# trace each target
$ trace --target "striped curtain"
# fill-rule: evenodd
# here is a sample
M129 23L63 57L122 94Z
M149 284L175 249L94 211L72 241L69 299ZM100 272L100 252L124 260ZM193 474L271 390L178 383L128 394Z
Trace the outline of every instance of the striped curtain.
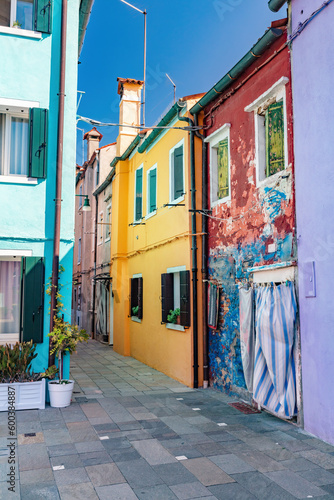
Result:
M254 399L263 407L280 417L291 418L296 414L296 378L294 356L294 349L295 327L297 306L293 282L288 282L287 284L269 287L260 287L256 292L256 340L254 374Z

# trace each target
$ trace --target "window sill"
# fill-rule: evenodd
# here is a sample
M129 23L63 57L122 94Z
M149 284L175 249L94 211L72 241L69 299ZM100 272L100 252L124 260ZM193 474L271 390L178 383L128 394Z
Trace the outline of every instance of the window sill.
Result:
M219 199L211 202L211 208L214 208L218 206L226 203L231 201L231 196L229 196L222 199Z
M131 316L131 320L137 323L141 323L141 319L139 319L139 318L135 316Z
M275 173L258 181L258 183L257 187L260 188L264 188L270 186L271 188L273 183L274 184L281 178L288 176L290 176L290 172L287 166L285 169Z
M105 243L110 242L111 238L109 237L104 240Z
M36 185L38 182L37 178L31 178L26 176L10 175L0 175L0 183L6 183L21 184L32 185Z
M166 326L167 330L168 329L179 331L185 331L185 330L184 326L171 323L167 323Z
M42 34L39 32L32 31L19 28L12 28L4 26L0 26L0 33L1 33L18 36L27 38L42 39Z
M145 220L149 219L155 215L156 215L157 211L156 210L152 212L145 216Z
M184 195L174 200L170 200L169 203L169 204L173 205L177 205L185 199ZM170 208L174 208L171 206L167 207Z

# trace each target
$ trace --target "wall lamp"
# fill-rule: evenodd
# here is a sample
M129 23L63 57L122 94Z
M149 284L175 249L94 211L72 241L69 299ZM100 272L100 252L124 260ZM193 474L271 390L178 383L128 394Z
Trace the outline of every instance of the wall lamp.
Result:
M82 211L89 212L91 211L91 207L89 201L88 195L78 194L74 195L76 196L85 198L84 199L84 202L82 207Z

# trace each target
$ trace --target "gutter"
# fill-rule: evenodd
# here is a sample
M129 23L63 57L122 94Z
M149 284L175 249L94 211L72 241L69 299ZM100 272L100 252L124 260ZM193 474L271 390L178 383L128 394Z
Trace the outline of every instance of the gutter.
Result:
M281 8L286 2L288 0L269 0L268 5L269 9L274 12L278 12Z
M177 101L167 113L160 121L157 126L162 127L168 126L171 121L178 116L179 111L185 108L185 104L181 106L182 101ZM152 144L154 140L162 134L165 130L163 129L155 128L139 147L138 150L139 153L144 153L147 148Z
M194 115L198 114L203 108L216 99L218 95L224 92L246 69L250 67L252 63L258 59L284 32L283 30L276 28L269 28L265 33L244 57L214 86L190 109L190 113Z
M115 157L110 164L111 170L108 175L104 181L93 193L94 196L96 196L102 192L109 184L113 177L114 177L115 173L116 166L119 161L124 161L128 158L139 143L141 140L143 136L139 133L123 154L122 156Z
M79 20L78 43L78 48L79 46L78 54L80 55L82 48L87 27L92 8L93 6L94 0L81 0L79 11Z

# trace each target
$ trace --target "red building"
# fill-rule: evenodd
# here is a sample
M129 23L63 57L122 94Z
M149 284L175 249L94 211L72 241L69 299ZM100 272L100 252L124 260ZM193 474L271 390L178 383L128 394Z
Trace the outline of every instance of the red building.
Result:
M234 392L247 396L245 379L241 353L239 288L246 284L255 289L257 284L294 282L296 254L293 153L292 102L290 62L290 53L287 45L286 20L275 23L230 72L221 79L190 111L199 122L203 122L207 147L208 199L207 211L208 225L208 276L211 292L217 286L219 293L219 314L212 325L212 302L209 322L214 328L209 328L208 345L211 384L228 392Z

